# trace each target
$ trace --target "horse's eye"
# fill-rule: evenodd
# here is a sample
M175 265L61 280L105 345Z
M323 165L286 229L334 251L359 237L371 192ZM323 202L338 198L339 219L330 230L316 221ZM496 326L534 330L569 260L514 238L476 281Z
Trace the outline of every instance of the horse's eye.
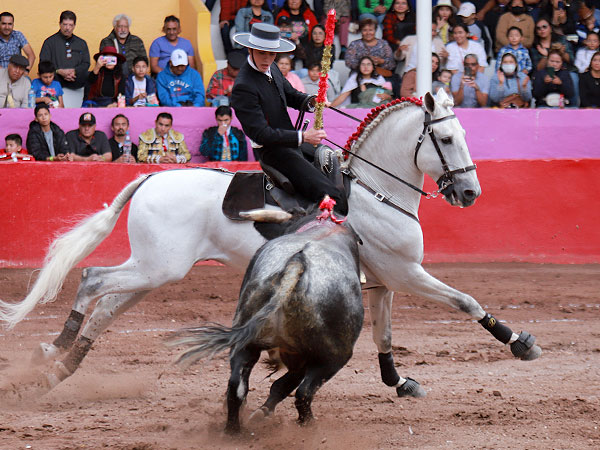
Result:
M446 145L448 145L452 143L452 138L450 137L445 137L441 139L442 143Z

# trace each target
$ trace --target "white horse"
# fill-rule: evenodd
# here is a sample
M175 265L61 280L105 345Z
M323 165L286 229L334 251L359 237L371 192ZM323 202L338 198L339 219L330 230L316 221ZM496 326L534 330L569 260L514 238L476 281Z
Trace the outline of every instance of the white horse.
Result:
M204 169L169 171L140 177L125 187L107 208L91 216L53 242L39 276L27 297L17 304L0 303L0 318L12 328L37 305L55 299L69 271L96 248L111 232L124 206L131 199L128 223L131 257L118 267L86 267L70 314L61 333L52 344L41 344L34 352L34 360L55 362L45 375L50 389L75 371L95 340L117 317L137 303L150 291L166 283L181 280L197 261L215 260L242 271L264 240L250 222L233 221L226 218L221 211L222 201L232 177L230 173ZM452 206L471 206L482 192L465 141L465 132L452 112L452 102L441 89L435 100L429 93L424 98L424 108L419 101L397 101L381 110L376 117L368 117L352 145L348 169L355 177L350 195L348 220L363 242L360 257L362 270L366 273L374 343L378 349L382 380L400 395L422 396L426 393L415 380L398 376L392 358L391 314L393 291L404 291L445 303L468 314L479 321L492 335L505 344L510 343L513 354L522 359L536 359L542 352L526 331L518 335L486 313L475 299L444 284L427 273L421 265L423 257L423 234L417 217L425 173L437 181L447 200ZM80 335L79 331L88 307L95 300L96 304Z

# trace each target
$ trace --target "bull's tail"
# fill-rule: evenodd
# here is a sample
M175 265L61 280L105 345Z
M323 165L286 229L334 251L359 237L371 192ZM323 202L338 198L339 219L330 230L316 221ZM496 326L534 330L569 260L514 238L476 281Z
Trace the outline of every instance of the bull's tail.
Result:
M94 250L112 231L123 208L131 198L139 187L151 174L145 174L130 183L116 196L111 205L87 218L71 230L58 237L51 245L45 260L45 264L31 290L24 300L18 303L12 304L0 301L0 320L5 322L8 329L12 328L26 316L39 302L44 303L53 301L61 289L65 279L71 269Z
M233 352L244 347L257 338L267 321L293 293L305 270L304 254L300 251L291 257L278 277L279 279L275 284L279 287L270 301L266 304L243 326L231 328L218 324L212 324L200 327L180 330L167 340L167 345L173 346L182 345L189 347L179 355L176 363L185 367L189 366L200 359L209 358L221 352L231 348Z

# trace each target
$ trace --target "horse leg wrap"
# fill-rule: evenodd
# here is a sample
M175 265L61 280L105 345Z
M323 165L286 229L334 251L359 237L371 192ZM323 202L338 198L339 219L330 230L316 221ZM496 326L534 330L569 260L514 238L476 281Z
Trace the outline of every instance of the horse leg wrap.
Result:
M68 349L72 345L76 338L78 334L84 318L84 315L77 311L72 310L66 322L65 322L63 330L59 336L55 339L54 344L56 346L64 349Z
M387 353L379 353L378 355L381 374L382 381L388 386L392 387L397 385L400 379L400 378L395 369L394 364L393 357L391 352Z
M498 340L504 344L508 344L511 338L513 333L511 329L497 321L498 320L491 315L492 314L486 313L485 317L478 322Z
M73 346L67 356L62 362L67 370L72 374L76 370L83 359L89 351L92 345L93 341L85 337L81 336L77 342Z
M532 335L525 331L522 331L519 336L517 340L511 344L511 351L514 356L520 358L534 345L536 338Z

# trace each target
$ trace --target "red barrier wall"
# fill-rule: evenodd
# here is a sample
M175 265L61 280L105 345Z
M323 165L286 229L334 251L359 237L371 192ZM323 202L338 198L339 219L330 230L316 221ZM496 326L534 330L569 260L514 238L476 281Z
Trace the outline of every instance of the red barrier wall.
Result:
M600 160L582 160L478 161L478 174L483 193L474 206L463 209L452 207L440 198L433 200L422 200L420 214L425 240L425 262L454 262L519 261L557 263L600 263L600 210L596 196L600 188ZM67 229L83 217L101 209L104 203L110 203L118 192L139 174L173 167L163 166L87 163L5 163L0 166L3 193L0 205L0 225L2 232L0 247L0 267L41 267L47 247L56 233ZM130 255L126 229L127 209L122 214L113 233L84 261L85 265L114 265L122 262ZM233 170L255 168L255 163L219 163ZM426 185L427 190L434 190L434 183L429 180Z

